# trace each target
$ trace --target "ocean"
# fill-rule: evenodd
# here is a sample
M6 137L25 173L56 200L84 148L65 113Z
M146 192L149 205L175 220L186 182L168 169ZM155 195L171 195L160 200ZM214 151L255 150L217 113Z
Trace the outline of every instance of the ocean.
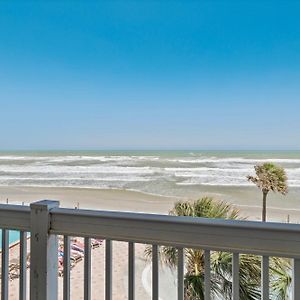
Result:
M284 167L288 175L290 188L300 188L300 151L170 151L48 151L28 152L0 152L0 186L62 187L90 188L99 189L125 189L166 196L180 196L193 195L205 189L212 190L222 187L242 187L253 186L246 179L247 175L254 174L254 165L268 161L276 163Z
M283 166L286 170L289 180L289 194L285 199L284 208L300 208L298 197L300 193L300 151L41 151L35 152L31 151L17 152L0 152L0 186L7 187L62 187L102 189L115 189L137 191L157 195L177 197L195 197L205 194L213 194L242 205L261 205L261 197L259 192L252 184L247 181L246 176L254 173L254 165L269 161ZM269 205L282 207L282 197L276 195ZM18 234L11 233L11 243L18 238ZM6 201L1 194L0 199L2 203Z

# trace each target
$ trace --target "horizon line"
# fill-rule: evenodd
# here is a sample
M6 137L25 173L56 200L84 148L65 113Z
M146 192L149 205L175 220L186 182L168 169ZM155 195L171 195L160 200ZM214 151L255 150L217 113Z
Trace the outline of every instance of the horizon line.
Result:
M300 148L293 148L295 149L289 148L282 149L270 148L128 148L123 148L30 148L26 149L22 148L10 149L0 149L0 152L30 152L34 151L38 152L53 151L59 151L63 152L72 151L76 152L77 151L261 151L259 152L266 151L276 151L280 152L295 151L300 151Z

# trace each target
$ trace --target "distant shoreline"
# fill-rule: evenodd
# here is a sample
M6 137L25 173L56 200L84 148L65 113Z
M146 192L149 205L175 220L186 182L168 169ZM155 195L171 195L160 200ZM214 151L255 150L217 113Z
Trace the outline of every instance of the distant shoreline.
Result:
M174 151L175 152L181 152L179 151L186 152L192 151L201 152L300 152L300 148L294 149L270 149L272 148L264 149L248 149L240 148L242 149L235 148L231 149L231 148L226 149L202 148L156 148L109 148L81 149L74 149L70 148L66 149L45 149L47 148L39 149L23 149L0 149L0 153L7 152L65 152L136 152L134 151L141 152L170 152Z

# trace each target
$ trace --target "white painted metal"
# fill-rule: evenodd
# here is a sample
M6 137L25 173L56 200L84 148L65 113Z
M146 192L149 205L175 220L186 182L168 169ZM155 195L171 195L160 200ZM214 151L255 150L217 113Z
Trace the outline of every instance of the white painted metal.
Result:
M281 224L277 223L214 219L158 215L150 214L127 213L64 209L54 209L52 213L52 221L51 232L55 234L64 234L71 235L75 233L80 236L91 236L104 237L113 240L118 240L130 242L168 245L176 247L198 248L231 252L250 253L259 255L288 257L295 258L300 258L300 226L297 224Z
M106 240L105 259L105 300L112 300L112 241L110 240Z
M70 300L70 237L66 236L64 236L64 248L63 267L63 300Z
M293 267L292 292L292 300L299 300L300 298L300 260L298 259L294 259L293 262Z
M31 204L31 245L30 280L30 300L57 300L57 285L58 263L58 255L57 251L58 247L57 236L53 234L49 234L49 230L51 226L50 211L55 207L59 206L59 201L52 201L44 200Z
M58 208L58 202L48 201L42 201L31 205L31 209L23 206L5 205L0 205L0 228L27 231L31 231L31 300L44 299L42 300L57 299L57 239L55 235L60 234L72 236L79 236L88 237L93 236L106 238L106 300L112 300L112 257L111 240L127 241L131 243L138 242L150 244L154 244L153 259L154 264L153 281L154 299L158 299L158 249L157 244L168 245L180 248L198 248L233 252L233 289L234 299L238 299L239 275L239 252L246 253L251 253L264 256L262 274L263 287L267 286L268 277L267 270L267 256L274 256L290 257L294 259L293 278L293 300L300 299L300 225L294 224L267 223L231 220L223 220L127 213L64 209ZM2 258L2 277L6 278L8 263L4 264L8 254L8 238L5 245L6 230L4 236ZM2 284L2 299L6 299L6 287ZM263 288L263 299L268 299L267 289ZM25 237L21 235L21 244ZM23 278L20 287L25 283ZM25 260L21 253L21 259ZM22 247L26 247L24 242Z
M214 250L221 250L231 252L250 253L259 255L288 257L300 259L300 224L267 223L247 221L206 219L187 217L165 216L161 215L115 212L91 211L87 210L55 208L51 210L51 222L50 233L83 236L94 236L103 237L103 232L108 239L135 242L170 245L177 247L202 248ZM30 207L14 205L6 205L0 204L0 228L30 231Z
M27 286L27 232L21 231L20 234L20 270L19 289L19 299L22 300L26 300L27 296L26 292Z
M178 248L178 255L177 274L177 286L178 300L184 300L184 249L182 248Z
M264 256L262 257L261 270L261 282L262 296L262 300L269 300L269 258L268 256Z
M211 298L211 263L210 261L211 259L209 250L205 250L204 253L204 283L205 283L204 287L205 291L204 292L204 296L205 300L210 300Z
M9 230L3 228L2 233L2 251L1 255L2 257L1 276L1 300L8 300L8 276L9 256Z
M129 242L128 245L128 299L131 300L135 300L135 244L131 242Z
M158 245L153 245L152 248L152 300L158 300L159 298L159 260Z
M239 262L239 254L237 253L233 253L232 260L232 299L235 300L239 300Z
M26 231L30 231L30 209L28 206L12 205L8 205L0 204L0 228L15 230Z
M91 239L87 237L84 240L84 300L91 300Z

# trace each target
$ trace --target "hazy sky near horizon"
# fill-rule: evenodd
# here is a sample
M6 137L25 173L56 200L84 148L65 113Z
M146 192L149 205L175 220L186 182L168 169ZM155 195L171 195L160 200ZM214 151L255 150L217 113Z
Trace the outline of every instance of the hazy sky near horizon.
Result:
M281 149L300 149L300 1L93 1L46 1L40 2L0 1L0 149L77 149L118 148Z

